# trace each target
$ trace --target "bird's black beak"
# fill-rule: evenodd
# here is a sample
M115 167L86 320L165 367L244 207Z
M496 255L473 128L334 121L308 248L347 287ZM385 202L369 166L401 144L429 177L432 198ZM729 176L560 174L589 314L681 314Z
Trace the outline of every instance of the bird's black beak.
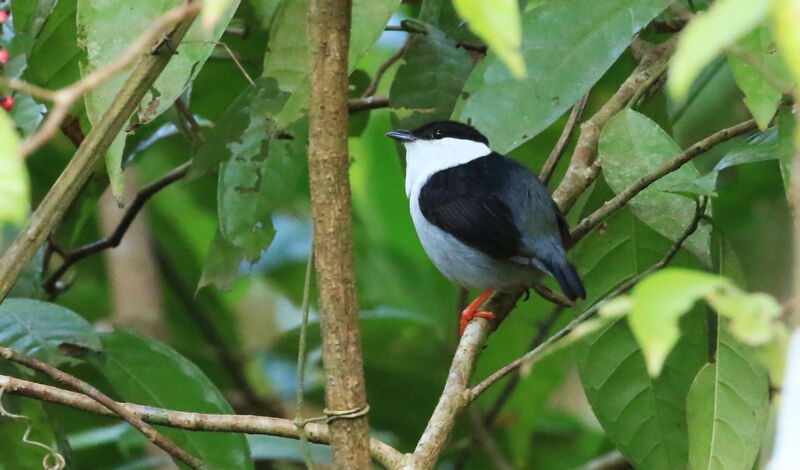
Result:
M397 129L388 132L384 135L402 143L412 142L418 139L409 131L401 129Z

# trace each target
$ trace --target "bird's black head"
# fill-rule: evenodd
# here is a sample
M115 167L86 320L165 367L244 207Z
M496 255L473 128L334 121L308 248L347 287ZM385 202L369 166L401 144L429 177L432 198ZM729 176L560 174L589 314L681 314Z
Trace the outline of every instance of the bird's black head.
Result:
M452 138L476 141L488 145L488 139L473 127L469 125L454 121L434 121L419 127L412 131L400 129L394 130L386 133L386 136L401 142L412 142L418 140L436 140L444 138Z

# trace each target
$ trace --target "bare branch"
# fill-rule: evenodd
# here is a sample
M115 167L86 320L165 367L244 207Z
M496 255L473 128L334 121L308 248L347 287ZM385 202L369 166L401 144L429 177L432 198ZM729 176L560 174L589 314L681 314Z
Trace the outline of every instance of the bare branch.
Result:
M665 162L657 169L639 179L633 184L610 200L605 202L600 208L585 218L571 230L571 236L573 240L578 240L584 236L608 216L625 205L640 192L656 181L679 168L692 159L706 152L713 147L732 138L753 130L757 129L757 123L752 119L719 131L691 146L675 157Z
M348 111L351 113L367 110L390 107L388 96L368 96L366 97L356 98L348 100Z
M362 94L361 98L369 97L374 95L383 76L388 69L403 56L411 41L411 36L408 36L401 47L388 59L378 67L371 82Z
M582 97L573 105L572 110L558 140L541 169L539 173L539 178L545 186L549 183L552 174L568 145L571 136L585 107L588 97L588 93Z
M291 420L279 418L248 415L231 415L185 412L127 403L119 403L128 411L136 415L147 423L194 431L229 432L270 435L295 439L299 439L298 430ZM4 387L8 393L63 405L89 412L111 417L120 417L117 413L84 394L24 380L9 376L0 375L0 387ZM404 456L394 448L376 439L370 439L370 453L375 461L390 470L399 469ZM329 444L329 426L325 424L310 423L305 426L308 437L311 442Z
M310 185L314 248L313 252L320 306L320 322L326 383L325 392L326 414L337 420L331 422L331 443L334 465L339 470L368 470L370 466L366 392L361 351L355 283L349 177L347 88L348 84L348 55L351 7L350 0L311 0L307 21L311 56L309 99L309 128L308 167Z
M63 262L47 279L43 284L42 288L52 296L57 290L56 284L66 271L75 263L89 256L109 248L118 246L129 227L146 202L154 195L162 189L186 176L192 161L188 161L172 170L154 182L140 189L113 232L108 236L85 245L63 254Z
M651 273L664 267L672 260L688 237L696 231L704 215L708 199L704 198L697 205L695 214L690 224L681 236L675 242L661 260L639 274L624 282L602 300L598 302L578 316L567 325L536 347L524 355L508 364L492 374L468 391L470 401L476 398L495 382L523 365L531 365L543 355L551 347L561 339L571 332L580 324L592 317L604 303L626 292Z
M157 431L138 416L91 385L75 377L38 360L7 348L0 346L0 357L25 366L46 375L56 381L81 392L100 404L112 411L131 425L156 445L172 456L187 464L192 469L208 469L206 465Z
M159 32L156 36L138 39L135 44L143 43L138 52L150 49L150 53L142 56L111 104L100 119L92 128L64 170L26 222L13 242L0 260L0 299L4 298L16 281L21 271L32 259L36 251L45 241L54 228L61 220L65 212L113 141L168 62L179 43L193 22L200 2L190 2L179 8L171 10L166 20L163 16L149 32ZM48 121L54 122L54 128L47 132L55 132L64 116L57 117L56 109L62 110L66 116L67 107L56 107L36 135L41 136ZM81 93L100 82L108 72L97 71L84 79L93 78L80 85ZM35 141L26 141L28 153L46 139L37 136ZM181 20L164 35L164 30L176 20ZM115 67L121 67L122 62L115 62Z
M675 37L657 46L649 45L640 40L631 46L642 54L641 62L610 99L589 119L580 125L581 133L571 157L570 165L564 177L553 195L560 208L564 213L568 212L578 197L595 179L599 171L599 167L596 163L597 149L601 132L610 119L626 106L628 101L635 96L640 88L647 86L654 75L661 73L674 49Z

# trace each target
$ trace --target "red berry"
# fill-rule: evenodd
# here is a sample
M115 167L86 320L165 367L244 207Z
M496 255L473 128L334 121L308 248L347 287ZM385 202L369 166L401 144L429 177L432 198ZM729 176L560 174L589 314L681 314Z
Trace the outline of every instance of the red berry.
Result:
M0 24L2 24L6 22L8 18L8 12L4 10L0 10Z
M8 62L9 58L9 56L8 51L4 49L0 49L0 64L4 64Z
M11 110L14 104L14 101L13 97L9 95L0 100L0 105L4 110L9 111Z

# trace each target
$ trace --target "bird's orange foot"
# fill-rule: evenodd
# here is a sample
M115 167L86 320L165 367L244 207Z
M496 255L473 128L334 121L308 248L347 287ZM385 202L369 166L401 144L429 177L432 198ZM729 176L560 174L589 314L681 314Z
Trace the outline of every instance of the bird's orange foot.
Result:
M460 323L459 336L463 336L463 334L467 325L472 319L477 318L483 318L489 320L493 320L497 317L490 311L475 310L469 311L465 309L462 313L460 319Z
M490 297L493 292L492 288L483 292L464 309L461 314L459 328L459 336L462 336L467 325L473 318L483 318L489 320L495 320L495 315L489 311L477 310L489 296Z

